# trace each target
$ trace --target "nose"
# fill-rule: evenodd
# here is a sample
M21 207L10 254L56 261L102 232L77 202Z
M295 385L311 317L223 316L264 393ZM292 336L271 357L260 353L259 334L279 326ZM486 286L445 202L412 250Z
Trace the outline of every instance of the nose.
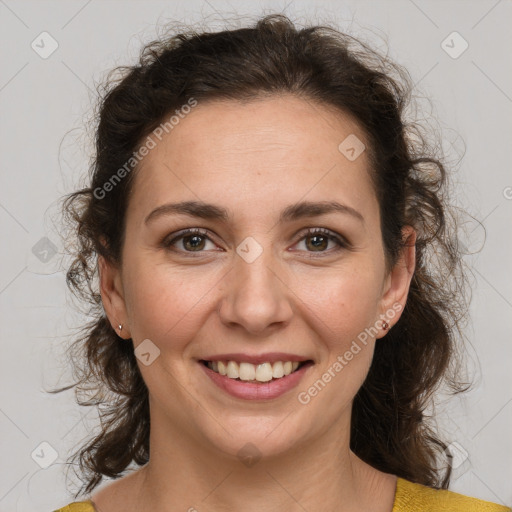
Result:
M272 249L266 248L258 258L250 263L237 255L234 259L234 267L227 276L227 283L218 312L223 324L232 328L237 326L252 334L264 334L279 327L283 327L289 323L293 313L291 302L293 294L287 283L287 279L279 265L272 261Z

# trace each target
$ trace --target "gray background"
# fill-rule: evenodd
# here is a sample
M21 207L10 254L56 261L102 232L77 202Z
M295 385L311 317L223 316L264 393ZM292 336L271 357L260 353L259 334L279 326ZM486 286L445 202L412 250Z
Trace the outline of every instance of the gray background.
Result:
M487 237L482 251L464 258L473 269L473 300L469 327L468 363L475 382L474 390L462 397L441 402L436 409L440 429L458 450L451 490L505 504L512 505L512 392L511 361L512 296L511 263L512 176L510 171L512 131L512 82L509 53L512 46L511 1L311 1L268 2L176 1L26 1L0 0L0 45L2 56L0 87L0 149L1 163L0 218L2 241L0 276L1 332L0 389L0 511L52 510L69 502L77 481L70 471L69 492L65 485L65 460L96 426L94 409L77 407L72 391L53 396L44 390L69 383L70 376L63 354L72 329L85 320L76 312L65 285L56 199L77 187L88 166L90 143L84 128L94 97L94 85L115 65L134 63L142 43L155 38L155 26L171 19L187 23L205 18L209 28L221 28L223 17L235 14L249 16L282 11L300 24L330 22L381 49L387 40L390 55L409 70L417 85L416 92L432 100L433 112L424 114L427 122L438 120L448 157L458 166L456 201L484 224ZM481 248L485 231L471 217L464 218L466 233L463 239L469 253ZM47 59L32 49L31 42L48 52L52 40L40 33L47 31L59 46ZM443 50L442 42L455 30L462 36L449 37ZM455 58L466 40L468 49Z

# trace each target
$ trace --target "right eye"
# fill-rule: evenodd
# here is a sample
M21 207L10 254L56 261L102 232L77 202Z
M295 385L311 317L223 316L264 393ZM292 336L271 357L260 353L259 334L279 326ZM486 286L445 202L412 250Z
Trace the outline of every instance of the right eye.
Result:
M172 238L167 237L161 244L166 249L178 252L192 253L203 252L206 239L213 243L208 235L208 231L203 229L195 228L191 228L179 232L175 236L171 235ZM180 240L182 244L182 250L176 248L175 245Z

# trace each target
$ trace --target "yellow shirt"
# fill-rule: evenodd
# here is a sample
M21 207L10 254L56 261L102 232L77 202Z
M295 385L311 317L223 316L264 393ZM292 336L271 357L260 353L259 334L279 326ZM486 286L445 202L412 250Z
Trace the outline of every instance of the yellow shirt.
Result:
M439 490L408 481L398 477L394 502L392 512L512 512L512 508L445 490ZM75 502L53 512L97 512L94 507L91 501Z

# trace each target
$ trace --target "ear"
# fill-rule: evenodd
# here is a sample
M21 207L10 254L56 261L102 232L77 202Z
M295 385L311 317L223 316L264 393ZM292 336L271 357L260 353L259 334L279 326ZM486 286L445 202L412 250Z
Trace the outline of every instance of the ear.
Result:
M127 339L131 338L129 327L127 323L128 316L127 315L123 289L122 284L121 273L118 267L107 261L103 256L98 255L98 264L100 283L100 290L103 306L114 331L122 338ZM122 330L118 329L120 324L122 325Z
M380 319L377 323L380 333L377 338L383 337L390 328L397 323L402 313L406 303L411 281L415 271L416 253L415 249L416 237L416 231L410 226L405 226L402 230L402 237L404 244L399 257L396 263L387 276L384 282L383 293L380 303ZM383 328L384 321L389 325L388 329Z

